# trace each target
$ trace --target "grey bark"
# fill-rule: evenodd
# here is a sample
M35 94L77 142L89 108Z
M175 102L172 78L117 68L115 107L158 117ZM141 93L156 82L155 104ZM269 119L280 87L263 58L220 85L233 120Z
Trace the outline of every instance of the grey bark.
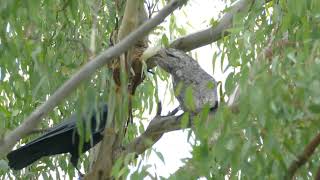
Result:
M222 17L217 26L213 27L210 27L204 30L199 31L180 38L174 41L170 44L170 47L182 50L186 52L195 49L212 43L216 41L229 34L228 29L232 27L233 18L237 13L246 11L255 1L253 0L240 0L231 6L229 11ZM269 3L270 0L265 1Z

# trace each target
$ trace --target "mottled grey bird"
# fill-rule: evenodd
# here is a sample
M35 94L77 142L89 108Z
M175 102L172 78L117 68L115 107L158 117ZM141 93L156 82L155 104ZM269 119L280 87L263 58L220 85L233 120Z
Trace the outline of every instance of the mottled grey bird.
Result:
M177 90L179 94L176 94L176 98L177 98L184 111L199 112L203 108L205 104L208 104L211 110L215 110L218 106L217 85L215 79L203 70L195 60L184 52L176 49L168 48L169 49L164 49L157 53L157 55L153 56L152 59L157 64L166 71L172 75L173 81L173 86L176 92ZM194 105L191 106L186 103L186 95L187 89L191 89L193 100Z

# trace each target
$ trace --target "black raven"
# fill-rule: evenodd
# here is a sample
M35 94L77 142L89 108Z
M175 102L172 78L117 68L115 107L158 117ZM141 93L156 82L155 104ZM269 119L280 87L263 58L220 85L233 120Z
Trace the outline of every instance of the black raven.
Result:
M88 114L82 116L80 121L76 119L81 116L74 114L70 116L67 120L50 129L46 133L23 146L17 149L10 152L7 156L9 163L10 168L15 170L19 170L31 164L36 161L42 157L47 156L65 153L70 153L71 155L70 160L73 166L77 169L77 165L80 154L88 150L103 139L103 132L106 123L108 111L107 105L103 105L98 108L98 114L96 110ZM84 130L89 125L91 131L90 140L85 142L85 132L87 131L83 130L81 137L76 124L82 123ZM80 147L80 138L83 138L82 145Z

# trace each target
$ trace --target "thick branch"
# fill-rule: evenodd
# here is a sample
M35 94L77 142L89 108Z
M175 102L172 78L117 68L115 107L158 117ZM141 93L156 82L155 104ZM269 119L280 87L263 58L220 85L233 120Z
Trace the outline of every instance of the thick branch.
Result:
M290 180L293 179L295 173L299 168L305 164L314 152L317 147L320 143L320 133L316 135L308 145L307 145L302 153L303 154L298 155L296 160L295 160L291 163L289 167L286 175L284 179Z
M227 30L232 27L232 23L234 15L240 12L246 11L250 5L255 1L253 0L240 0L235 4L231 7L230 11L223 16L216 27L212 28L212 27L180 38L176 40L170 45L172 48L179 49L185 51L189 51L211 43L216 41L229 34Z
M189 122L187 126L181 126L182 122L182 118L184 114L181 115L177 116L172 115L170 116L157 116L152 120L151 121L145 132L138 137L136 139L126 146L124 151L120 154L118 154L114 155L118 158L120 157L118 156L125 156L130 153L134 153L137 155L139 155L143 153L148 149L152 147L162 136L164 134L168 132L190 128L192 126L194 117L192 115L189 119ZM213 118L215 113L215 111L211 111L208 116L209 119Z
M94 164L91 172L88 173L84 178L84 180L97 179L108 179L110 176L113 164L114 158L112 155L114 147L114 144L117 138L116 134L115 133L112 128L106 128L104 134L104 138L108 140L102 141L100 146L99 151L98 157L103 157L103 161L98 159Z
M156 117L152 120L151 121L145 132L138 137L125 148L125 150L124 154L132 153L141 154L147 149L149 148L159 140L164 133L173 131L183 129L181 126L181 122L182 116L167 116L161 117L163 116L159 116L157 117ZM187 128L189 127L184 127Z
M212 43L219 40L223 37L228 35L229 34L227 30L232 27L233 19L233 18L237 13L246 11L252 4L255 0L239 0L238 2L233 5L230 9L230 11L223 16L216 27L210 27L204 30L187 35L176 40L171 43L170 46L172 48L181 50L186 52L195 49ZM157 51L161 49L160 47L151 47L153 48L148 48L144 53L142 59L146 60L157 53ZM155 65L147 61L148 67L152 67ZM267 3L271 0L266 0Z
M81 84L84 80L86 80L98 69L102 67L106 64L112 60L112 58L120 55L130 48L136 42L143 37L156 26L159 24L170 14L177 8L180 6L183 1L179 0L175 0L170 3L166 6L154 17L142 25L128 36L114 46L106 50L99 55L94 59L90 61L82 68L76 73L55 92L45 103L40 106L30 115L25 119L21 125L11 132L7 134L4 138L0 140L0 157L2 157L9 152L12 148L20 139L25 137L38 125L42 118L46 116L50 111L62 101Z
M143 1L138 0L127 0L126 4L125 9L124 15L119 30L118 36L118 40L121 40L129 34L140 25L144 23L147 19L147 16L144 8L144 4Z

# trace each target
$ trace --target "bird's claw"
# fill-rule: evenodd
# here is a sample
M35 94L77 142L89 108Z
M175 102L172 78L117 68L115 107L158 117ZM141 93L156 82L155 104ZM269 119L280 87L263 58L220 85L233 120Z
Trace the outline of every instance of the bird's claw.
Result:
M84 175L76 166L77 173L78 171L79 180L82 180L84 176Z

